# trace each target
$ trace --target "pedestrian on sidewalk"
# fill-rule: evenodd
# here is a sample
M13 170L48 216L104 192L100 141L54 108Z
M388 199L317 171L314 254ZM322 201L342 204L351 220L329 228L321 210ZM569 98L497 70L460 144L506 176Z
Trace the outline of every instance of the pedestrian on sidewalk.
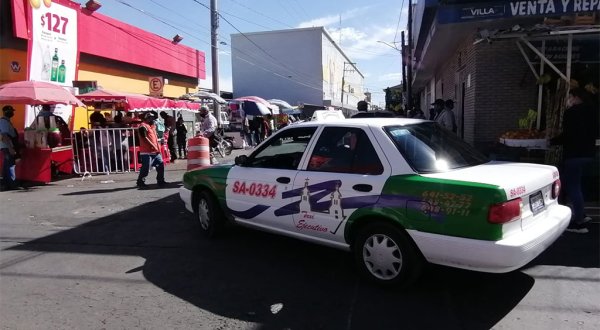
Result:
M140 151L141 167L136 184L138 188L143 189L149 188L144 181L149 174L150 166L155 167L157 172L156 180L159 186L163 186L167 184L164 178L164 165L161 153L154 122L157 117L150 113L146 113L142 123L138 129L140 138Z
M179 155L177 156L181 159L186 159L187 157L186 143L187 139L187 129L185 125L182 117L177 118L176 129L176 136L178 148Z
M566 231L578 233L588 233L586 222L591 218L585 216L584 196L582 190L582 176L584 168L592 162L595 155L595 141L599 137L598 110L589 105L587 91L577 88L572 88L569 92L567 99L567 108L563 115L562 132L550 140L550 145L563 145L563 164L561 176L572 211L571 221Z
M441 110L436 117L435 121L443 127L450 131L457 133L457 127L453 110L454 106L454 102L449 99L442 103ZM438 101L442 101L441 100L436 100L436 105L439 109Z
M167 135L167 144L171 158L170 160L173 164L177 158L177 155L175 145L175 130L176 122L173 116L168 115L165 111L161 111L160 116L164 121L164 123Z
M20 189L17 184L15 172L16 160L20 157L19 155L18 134L11 121L11 119L14 115L14 107L7 105L2 108L3 115L0 119L0 149L3 157L2 176L2 183L0 187L2 191L7 190Z

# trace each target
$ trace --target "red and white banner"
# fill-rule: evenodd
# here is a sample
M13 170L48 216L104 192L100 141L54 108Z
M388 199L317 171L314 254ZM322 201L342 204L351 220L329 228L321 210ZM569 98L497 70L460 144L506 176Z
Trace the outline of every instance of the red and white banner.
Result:
M41 81L55 83L67 87L72 87L72 83L76 78L78 55L78 11L74 9L51 0L29 0L29 29L30 33L29 44L29 63L28 72L29 80ZM54 113L69 122L72 112L72 106L56 105ZM26 126L32 123L35 116L34 109L28 107L25 120Z

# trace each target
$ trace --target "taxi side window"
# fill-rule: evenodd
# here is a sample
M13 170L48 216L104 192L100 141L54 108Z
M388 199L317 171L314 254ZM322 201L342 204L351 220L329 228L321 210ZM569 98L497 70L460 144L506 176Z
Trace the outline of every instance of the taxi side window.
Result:
M291 128L276 134L268 140L266 144L262 146L256 152L252 154L245 166L262 168L285 169L293 170L297 168L308 144L314 133L317 127L304 127L300 128Z
M362 129L346 127L329 127L324 129L317 142L309 161L307 171L333 172L373 175L383 174L383 166L369 138Z

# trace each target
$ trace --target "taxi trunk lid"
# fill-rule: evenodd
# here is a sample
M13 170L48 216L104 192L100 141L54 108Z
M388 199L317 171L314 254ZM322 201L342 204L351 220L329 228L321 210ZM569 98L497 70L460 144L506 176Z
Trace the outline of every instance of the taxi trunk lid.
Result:
M553 183L560 177L555 167L546 165L523 163L501 162L493 161L482 165L440 173L425 175L434 178L489 184L497 186L505 191L506 201L521 198L521 220L503 225L504 237L514 231L520 231L525 229L537 220L541 218L549 205L558 202L552 196Z

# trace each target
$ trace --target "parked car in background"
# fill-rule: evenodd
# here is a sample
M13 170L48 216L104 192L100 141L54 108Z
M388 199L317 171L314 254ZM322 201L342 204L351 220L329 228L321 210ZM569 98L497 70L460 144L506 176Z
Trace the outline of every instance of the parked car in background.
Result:
M396 113L389 111L361 111L351 116L351 118L388 118L399 117Z
M194 213L203 232L208 236L214 236L229 222L346 250L353 252L359 272L374 282L384 285L406 285L416 279L426 262L485 272L508 272L524 266L551 245L567 227L571 213L569 208L559 204L557 199L560 189L559 173L555 167L546 165L490 161L468 144L434 122L414 119L396 118L365 118L361 120L317 120L289 126L275 133L249 155L236 157L235 164L208 167L188 172L183 176L183 186L179 192L187 210Z

